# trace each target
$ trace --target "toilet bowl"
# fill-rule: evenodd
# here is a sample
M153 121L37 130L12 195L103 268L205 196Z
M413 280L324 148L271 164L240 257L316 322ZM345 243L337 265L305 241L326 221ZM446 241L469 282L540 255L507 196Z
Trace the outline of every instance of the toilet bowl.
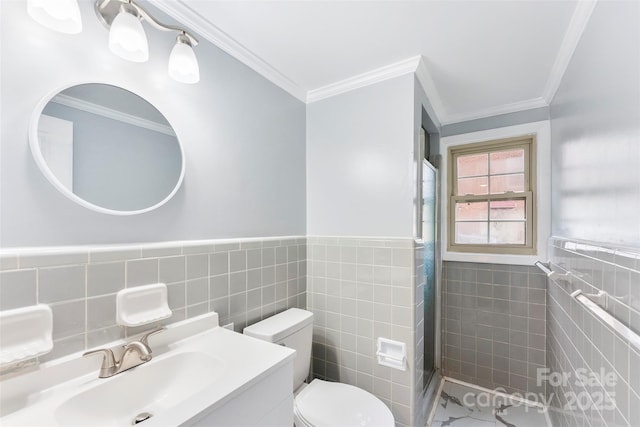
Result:
M393 427L395 423L392 413L384 403L372 394L352 385L315 379L308 384L304 383L309 373L311 354L313 323L313 313L302 309L292 308L249 326L243 330L246 335L292 348L296 350L296 357L294 363L294 422L296 427L327 427L331 426L350 427Z
M351 385L314 379L310 384L298 393L294 400L294 420L296 427L345 426L394 426L394 419L389 409L375 396L357 387Z

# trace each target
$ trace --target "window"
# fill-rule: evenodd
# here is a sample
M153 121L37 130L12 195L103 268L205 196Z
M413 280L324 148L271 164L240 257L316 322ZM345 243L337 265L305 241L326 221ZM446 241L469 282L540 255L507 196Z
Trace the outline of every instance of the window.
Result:
M535 188L535 137L528 136L456 146L449 148L448 186L449 190L449 226L448 247L449 251L514 254L535 254Z

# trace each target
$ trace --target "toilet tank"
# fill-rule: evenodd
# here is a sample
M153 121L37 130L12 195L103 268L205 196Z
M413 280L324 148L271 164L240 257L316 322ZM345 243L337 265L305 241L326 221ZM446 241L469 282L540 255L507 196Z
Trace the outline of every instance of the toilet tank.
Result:
M313 313L308 311L296 308L292 308L244 328L243 333L249 336L285 346L296 350L296 354L294 362L294 391L302 384L309 374L311 358L311 354L313 330Z

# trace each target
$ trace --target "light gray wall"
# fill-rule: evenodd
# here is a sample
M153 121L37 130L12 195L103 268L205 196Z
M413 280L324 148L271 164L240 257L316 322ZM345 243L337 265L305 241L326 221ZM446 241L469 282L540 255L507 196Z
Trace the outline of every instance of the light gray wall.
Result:
M462 134L484 130L494 129L509 126L547 120L549 119L549 107L538 108L510 113L456 123L449 124L442 126L440 132L443 137Z
M640 247L640 82L640 2L598 2L551 105L552 147L552 183L553 187L552 212L552 233L557 236Z
M312 103L307 106L307 235L346 236L413 237L414 169L414 140L413 117L414 77L412 73Z
M204 40L196 48L201 70L201 83L194 85L179 84L167 77L166 64L175 36L147 28L151 59L145 64L127 62L113 55L107 47L108 33L95 17L92 2L81 2L84 29L80 35L59 34L40 26L27 15L25 2L2 2L1 30L1 74L0 247L142 242L237 237L305 234L305 105L217 48ZM186 160L186 174L182 188L168 204L150 213L131 217L118 217L92 212L73 203L53 188L39 171L29 151L27 135L31 113L42 98L66 85L92 81L113 84L143 96L166 116L184 145ZM15 43L16 34L23 34L20 43ZM159 20L172 21L157 12Z
M417 133L414 137L417 143L419 139L420 128L423 127L429 135L430 155L429 161L434 165L437 154L440 154L440 138L441 126L425 92L417 77L414 78L414 128ZM422 158L424 153L420 153L420 158Z

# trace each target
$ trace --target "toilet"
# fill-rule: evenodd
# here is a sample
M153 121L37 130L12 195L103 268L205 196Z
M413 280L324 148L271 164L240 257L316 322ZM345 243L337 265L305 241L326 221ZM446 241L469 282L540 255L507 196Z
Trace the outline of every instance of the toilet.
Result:
M292 308L245 328L243 332L249 336L295 349L297 354L294 363L294 422L296 427L326 427L330 426L353 427L395 427L393 415L386 405L371 393L351 385L315 379L308 384L304 382L308 376L310 367L313 330L313 313L302 309Z

